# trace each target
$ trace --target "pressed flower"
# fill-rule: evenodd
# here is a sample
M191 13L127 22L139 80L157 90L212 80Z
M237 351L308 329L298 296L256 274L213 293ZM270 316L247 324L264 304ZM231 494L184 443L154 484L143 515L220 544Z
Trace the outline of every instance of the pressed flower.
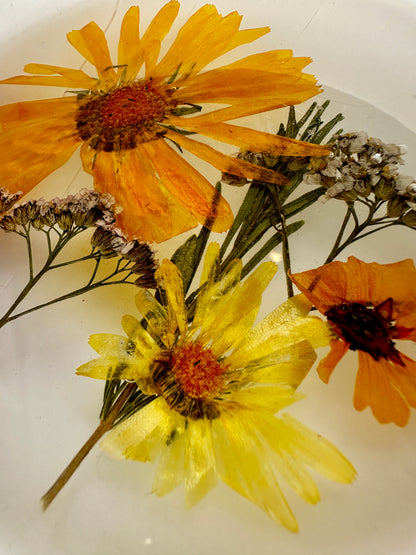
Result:
M369 406L377 420L382 423L393 422L400 426L405 426L410 416L410 407L416 407L416 362L396 348L396 339L416 341L416 269L411 259L391 264L366 263L350 256L347 262L333 262L316 269L292 275L293 281L320 312L326 315L333 328L334 336L329 354L319 363L318 372L322 380L327 383L336 365L348 350L358 351L359 363L354 395L354 405L357 410L362 410Z
M189 322L180 273L172 262L165 260L155 274L164 306L143 289L135 299L146 324L131 316L124 316L122 323L127 337L107 334L92 335L89 342L101 357L80 367L77 373L95 378L135 380L145 393L158 396L151 403L124 420L109 432L102 445L112 456L143 461L159 460L152 490L158 495L164 495L183 482L187 507L197 502L214 486L217 477L260 507L290 530L297 531L297 522L282 493L278 480L283 477L301 498L311 503L319 501L319 493L307 466L335 481L350 483L355 475L353 467L330 442L306 427L289 415L275 416L276 412L294 402L301 396L295 391L316 358L313 347L328 344L329 336L327 324L320 318L307 316L310 306L301 295L290 299L253 327L264 290L277 270L272 262L265 262L240 283L241 261L236 259L218 282L212 277L220 246L214 243L209 246L202 274L202 288L197 298L193 320Z
M78 93L60 98L11 104L0 108L0 147L9 154L0 164L0 182L13 193L19 189L26 193L53 171L64 164L79 146L84 169L93 175L95 187L102 192L109 192L124 209L118 217L118 225L129 235L143 240L159 242L207 221L214 231L223 232L233 223L229 204L222 198L212 205L216 195L213 187L177 150L185 149L223 172L282 185L286 180L278 173L226 155L186 135L197 133L242 149L281 155L321 156L329 153L326 148L226 123L226 121L302 102L320 92L314 76L302 73L302 69L310 62L309 58L294 58L290 50L276 50L250 56L219 68L203 71L210 62L240 45L251 42L268 32L268 28L240 30L241 17L236 11L222 17L213 5L204 5L184 24L167 53L159 59L161 43L173 24L179 9L179 3L173 0L162 7L141 38L139 34L139 7L131 7L125 15L121 28L117 65L112 62L104 33L94 21L68 34L68 40L88 62L96 67L98 78L91 77L81 70L43 64L32 63L25 66L26 75L5 79L0 83L60 86ZM220 104L222 108L199 114L203 103Z

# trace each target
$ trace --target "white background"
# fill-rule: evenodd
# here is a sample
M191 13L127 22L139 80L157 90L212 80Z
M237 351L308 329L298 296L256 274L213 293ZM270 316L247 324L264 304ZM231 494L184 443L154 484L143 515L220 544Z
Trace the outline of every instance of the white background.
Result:
M112 461L97 447L44 515L38 501L96 425L103 384L75 376L73 369L94 356L87 344L88 335L97 332L120 332L120 317L134 310L132 289L100 290L19 320L1 330L0 479L0 555L161 555L262 554L325 555L358 553L364 555L414 554L416 547L415 516L416 414L405 429L379 425L368 411L358 413L351 407L356 358L352 352L338 368L328 386L321 383L313 369L301 389L308 397L292 408L291 413L333 441L349 457L359 472L354 486L341 486L316 476L323 498L317 506L308 506L285 489L300 525L300 534L294 535L280 527L254 506L221 484L190 512L183 510L183 492L179 489L162 500L151 495L153 467L141 463ZM416 175L416 113L415 109L416 75L414 68L416 3L412 1L362 0L239 0L220 0L215 3L222 14L236 9L244 15L243 28L271 25L271 32L255 43L241 48L236 56L276 48L292 48L296 55L314 57L310 71L316 74L333 101L332 112L343 111L347 118L342 127L347 130L363 128L388 142L406 143L409 147L405 172ZM65 33L93 19L108 30L109 40L115 48L122 15L131 3L84 0L0 1L0 65L2 78L21 73L24 63L38 62L79 67L83 61L65 40ZM342 211L341 205L315 205L308 227L292 241L295 272L323 263ZM354 251L344 252L342 259L352 252L366 261L391 262L415 255L412 231L399 229L362 241ZM1 305L4 311L23 285L27 271L22 240L2 233L0 271ZM92 184L81 170L77 153L67 165L45 181L37 191L46 198ZM0 102L5 103L62 93L38 87L1 87ZM265 314L284 298L282 270L270 286L261 312ZM32 301L50 295L83 276L72 274L42 286ZM143 29L164 1L141 1ZM273 133L284 115L273 114L252 123ZM176 28L202 3L183 0ZM181 239L159 247L159 256L170 256ZM343 91L375 106L365 106L360 100L330 91L327 86ZM225 190L227 198L237 198L235 191ZM219 176L212 170L209 176L214 182Z

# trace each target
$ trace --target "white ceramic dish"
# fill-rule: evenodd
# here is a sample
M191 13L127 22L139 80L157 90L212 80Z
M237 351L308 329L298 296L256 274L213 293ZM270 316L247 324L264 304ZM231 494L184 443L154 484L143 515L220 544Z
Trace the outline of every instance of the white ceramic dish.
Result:
M412 555L416 549L415 516L416 414L405 429L379 425L368 411L358 413L351 407L356 358L351 352L326 387L312 370L302 387L308 398L294 406L292 412L310 426L331 439L349 457L359 471L357 481L351 486L341 486L317 477L322 499L318 506L308 506L288 492L288 499L301 525L298 536L285 531L254 506L224 486L219 486L189 513L184 510L181 489L161 499L151 495L152 466L138 463L113 461L96 447L46 513L41 512L39 499L96 425L103 384L75 376L73 370L94 355L86 343L90 333L120 331L120 316L134 310L131 290L99 291L18 320L1 331L1 347L0 550L1 555L197 555L312 554ZM332 110L346 113L345 130L361 128L388 141L408 144L406 173L416 175L416 108L416 74L414 68L416 2L408 0L217 0L216 5L222 14L236 9L245 16L243 27L271 26L270 33L240 53L291 47L297 55L309 55L315 60L310 69L322 83L356 98L328 90L324 93L332 99ZM103 0L15 0L0 3L0 56L1 78L18 74L26 62L33 61L78 67L81 59L65 40L65 33L93 19L108 30L109 41L116 44L121 18L130 3L125 0L114 2ZM416 255L411 231L399 229L361 242L353 253L367 261L389 262ZM322 206L311 211L312 222L320 225L293 240L297 271L322 264L324 248L322 238L338 215L337 209L322 213ZM8 307L26 270L23 246L17 238L0 235L2 253L0 270L1 306ZM81 171L77 154L66 167L47 179L41 190L46 197L51 186L61 191L91 184ZM0 103L51 95L49 91L26 87L4 87L0 89ZM263 315L284 298L280 276L272 284L264 301ZM164 1L144 0L140 3L144 27ZM178 25L205 2L183 0ZM278 116L269 116L260 123L273 132ZM160 247L160 257L172 254L172 243ZM57 284L48 282L41 294Z

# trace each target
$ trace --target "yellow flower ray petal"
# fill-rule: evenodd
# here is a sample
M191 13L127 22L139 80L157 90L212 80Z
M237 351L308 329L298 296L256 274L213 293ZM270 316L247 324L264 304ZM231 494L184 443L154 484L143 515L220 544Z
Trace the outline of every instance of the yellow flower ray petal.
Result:
M216 318L217 311L227 304L230 297L241 276L242 266L242 261L238 259L233 261L228 267L226 272L219 281L213 282L208 282L206 287L198 294L194 317L188 335L192 335L203 326L206 328L212 325L212 321Z
M301 399L304 396L294 392L293 387L285 385L269 385L257 386L238 390L232 393L230 397L230 402L234 402L242 406L246 409L257 411L267 410L273 414Z
M154 460L166 445L166 441L170 435L172 430L172 424L167 405L164 399L160 398L153 401L127 419L123 421L113 428L105 437L101 443L101 447L114 458L128 458L145 462Z
M214 167L222 172L262 181L275 184L284 185L288 183L288 179L284 176L272 170L246 162L245 160L239 159L223 154L217 150L209 146L189 138L181 134L168 130L165 136L199 158L210 163ZM208 129L208 133L200 133L209 136L210 131Z
M208 285L208 280L210 285L212 284L213 273L219 260L220 248L219 243L215 242L211 242L206 249L206 251L203 262L203 267L201 273L200 283L200 287L206 284ZM197 298L197 303L202 293L202 291Z
M133 380L142 379L143 375L146 375L148 371L148 363L143 357L136 357L135 359L116 357L112 357L95 359L84 364L77 368L76 374L87 377L104 380L118 380L122 379Z
M93 21L79 30L74 30L68 33L67 38L71 45L89 62L95 66L99 77L103 82L109 86L114 86L117 82L117 77L110 55L106 38L104 33L100 27Z
M322 475L331 480L342 483L350 483L355 479L356 472L353 466L331 442L302 424L299 421L287 414L283 414L280 418L274 418L270 416L264 416L270 425L264 427L263 434L269 436L270 444L274 446L274 438L279 437L278 447L283 447L304 461L304 463Z
M222 480L237 492L246 497L265 511L274 519L290 530L295 532L299 529L297 522L289 506L271 469L269 464L265 464L266 458L254 431L245 426L244 419L232 415L227 412L222 412L221 423L215 419L212 423L214 447L218 470Z
M254 322L261 304L262 294L274 276L277 270L277 266L272 262L264 262L253 271L244 281L240 286L236 288L228 300L226 305L222 304L222 310L218 307L216 311L216 317L208 327L203 321L201 328L201 337L207 336L214 337L211 344L212 351L219 357L243 341L246 334L250 329Z
M148 362L152 362L157 357L161 350L159 346L153 338L135 317L128 315L124 315L122 318L122 326L130 341L134 343L135 348L141 356L145 358ZM128 344L127 347L131 347Z
M187 312L185 304L181 274L177 267L169 260L165 259L155 273L155 278L159 286L163 288L166 294L167 310L168 314L167 323L167 331L173 335L178 328L181 334L185 334L187 327Z
M219 283L217 291L215 291L216 282L204 292L206 297L210 294L215 296L215 301L212 305L211 310L205 311L205 318L203 318L198 306L198 311L200 318L198 324L200 328L200 336L203 341L210 337L219 338L229 326L239 327L241 318L246 314L250 314L254 311L258 311L261 300L261 295L277 271L277 266L272 262L266 262L261 265L245 279L243 283L235 283L233 288L229 290L230 283L233 284L233 279L239 279L241 270L241 260L230 268L230 270ZM243 328L238 332L244 337Z
M186 437L186 441L184 465L185 503L188 509L200 501L216 484L216 474L214 450L212 441L211 422L206 419L189 421Z
M244 369L240 369L241 377L242 382L246 381L249 383L273 383L289 385L294 388L297 388L303 380L316 360L317 356L312 346L309 341L305 340L279 349L267 355L248 362ZM229 359L226 361L233 367Z
M165 446L161 451L160 459L157 468L153 482L152 490L157 496L162 496L170 492L185 481L185 462L186 436L184 424L185 420L182 416L180 420L176 425L173 414L171 412L172 420L172 428Z

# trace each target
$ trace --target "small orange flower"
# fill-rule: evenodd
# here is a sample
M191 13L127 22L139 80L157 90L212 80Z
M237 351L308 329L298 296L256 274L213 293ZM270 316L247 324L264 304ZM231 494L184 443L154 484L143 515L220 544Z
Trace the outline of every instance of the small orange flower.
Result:
M118 223L128 235L144 240L160 242L209 220L212 230L222 232L230 227L233 217L228 203L221 197L213 206L216 190L178 151L184 149L223 172L283 185L286 179L275 172L223 154L188 135L199 134L244 149L279 155L321 156L327 154L326 148L225 123L229 120L299 103L321 92L313 76L302 73L302 69L310 62L310 58L293 58L290 50L276 50L250 56L220 68L201 72L210 62L240 45L251 42L268 32L268 28L240 30L241 17L236 11L222 17L213 5L204 5L184 24L167 53L159 60L161 43L173 24L179 9L179 2L172 0L162 7L141 38L139 34L139 7L131 7L124 16L119 41L117 66L112 62L104 32L93 22L68 34L68 40L86 60L96 67L98 79L91 77L81 70L43 64L27 64L24 69L29 74L5 79L0 83L62 87L77 90L77 95L30 102L21 102L0 107L0 149L8 154L0 162L0 183L12 192L19 190L27 193L44 178L65 163L80 145L83 168L94 176L94 186L102 192L109 192L123 208ZM218 109L199 114L204 103L222 105Z
M410 416L409 406L416 407L416 362L398 350L395 343L397 339L416 341L416 271L414 263L410 259L391 264L366 263L350 256L347 262L333 262L316 269L292 275L292 280L321 313L327 316L337 337L332 341L330 353L319 363L318 374L326 384L332 372L339 361L348 350L358 351L359 363L354 395L354 405L357 410L362 410L369 406L377 420L382 423L393 422L400 426L405 426Z

